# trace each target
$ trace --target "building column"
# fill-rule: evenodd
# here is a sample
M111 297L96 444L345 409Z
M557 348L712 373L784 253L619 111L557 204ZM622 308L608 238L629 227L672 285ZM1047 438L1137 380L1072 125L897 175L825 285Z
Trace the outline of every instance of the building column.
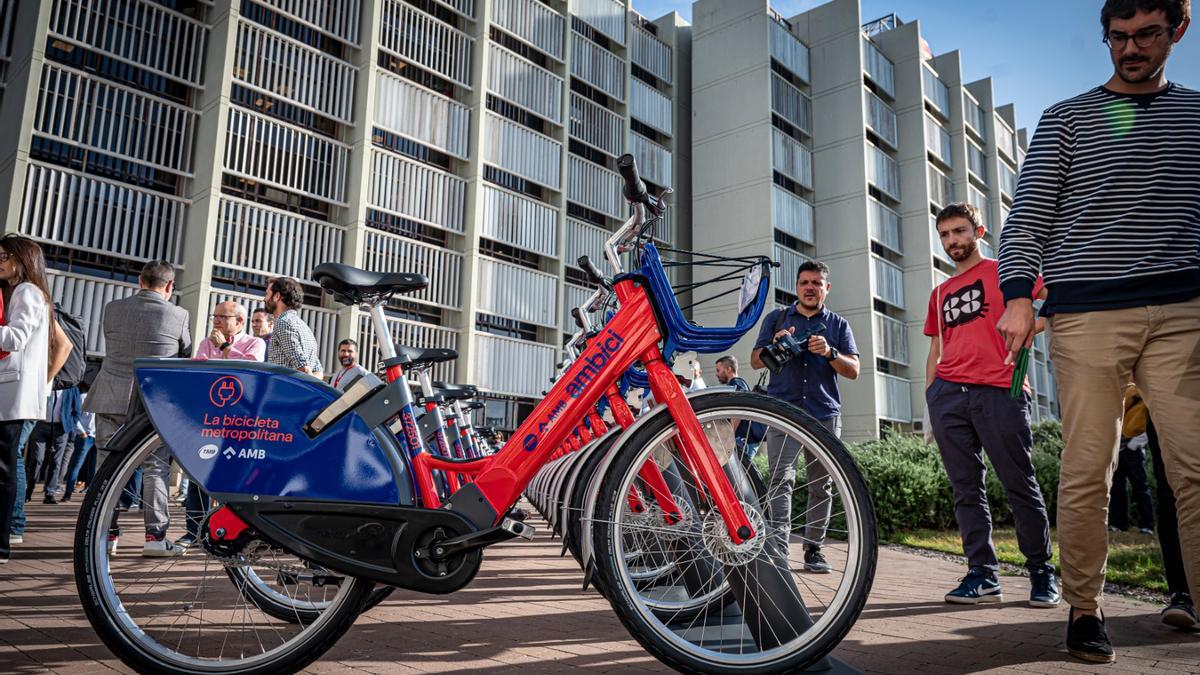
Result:
M182 254L183 269L176 283L179 305L188 311L191 318L193 344L198 344L208 333L208 319L217 234L227 121L229 116L232 75L239 12L233 1L219 3L209 11L212 21L204 67L205 78L204 87L194 105L199 113L194 144L193 177L184 195L192 202L188 209L183 233Z
M21 214L30 148L38 99L38 92L45 55L45 41L50 19L50 3L22 2L17 4L13 30L12 57L8 66L6 87L0 95L0 118L9 132L0 135L0 209L0 234L18 231Z

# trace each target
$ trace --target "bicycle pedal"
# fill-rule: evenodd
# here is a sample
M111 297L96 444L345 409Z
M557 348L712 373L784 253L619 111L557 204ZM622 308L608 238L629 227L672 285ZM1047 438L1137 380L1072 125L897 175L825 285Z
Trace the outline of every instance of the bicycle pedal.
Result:
M515 519L505 517L500 524L500 528L518 537L532 541L537 530L532 526Z

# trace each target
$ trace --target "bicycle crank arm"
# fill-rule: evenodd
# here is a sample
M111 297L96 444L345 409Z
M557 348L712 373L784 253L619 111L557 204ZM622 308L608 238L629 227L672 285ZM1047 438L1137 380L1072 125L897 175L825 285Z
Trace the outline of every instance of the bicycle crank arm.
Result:
M426 548L417 549L413 552L417 558L428 558L434 560L443 560L504 541L519 537L531 541L535 533L535 528L512 518L505 518L495 527L440 541L435 540Z

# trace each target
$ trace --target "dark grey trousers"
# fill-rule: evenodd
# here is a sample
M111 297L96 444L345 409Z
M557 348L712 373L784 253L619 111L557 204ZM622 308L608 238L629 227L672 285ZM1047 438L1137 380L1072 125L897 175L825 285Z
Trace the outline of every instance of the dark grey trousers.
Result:
M945 381L939 378L925 391L934 435L955 495L955 513L968 563L973 568L999 569L992 538L992 521L986 494L983 452L987 453L1013 511L1018 543L1030 570L1048 568L1051 555L1048 518L1043 497L1035 476L1031 458L1030 402L1026 393L1018 400L1011 399L1007 389L980 385L964 385Z

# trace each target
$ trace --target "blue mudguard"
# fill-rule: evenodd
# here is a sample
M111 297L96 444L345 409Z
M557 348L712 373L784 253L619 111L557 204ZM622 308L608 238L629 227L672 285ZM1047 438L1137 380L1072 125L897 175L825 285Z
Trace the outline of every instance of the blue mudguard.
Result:
M279 366L255 362L195 361L176 359L139 359L136 363L136 380L152 423L180 466L209 493L216 495L249 495L397 505L414 504L411 472L392 435L382 428L373 430L354 412L343 416L312 440L301 429L341 393L316 379Z

